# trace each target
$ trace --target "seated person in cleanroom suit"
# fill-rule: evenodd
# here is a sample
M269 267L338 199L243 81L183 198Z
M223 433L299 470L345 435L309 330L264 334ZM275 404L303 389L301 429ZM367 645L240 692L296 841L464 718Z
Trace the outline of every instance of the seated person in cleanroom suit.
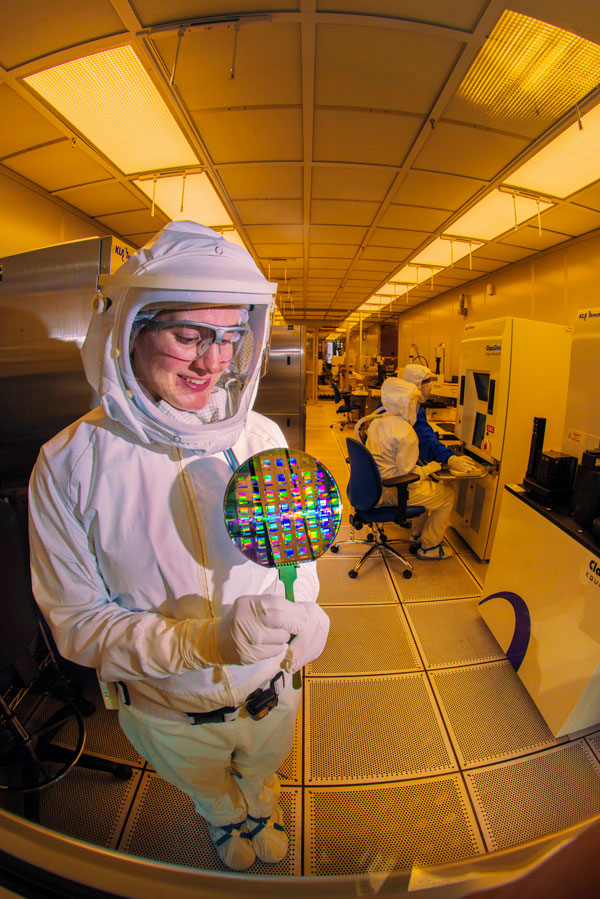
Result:
M417 417L413 427L417 435L419 446L419 457L422 462L427 463L433 461L448 465L449 471L453 473L465 473L476 469L476 465L469 457L455 454L453 450L443 444L427 420L424 407L420 405L417 413ZM423 402L428 398L431 392L431 370L423 365L411 363L404 367L402 378L414 384L419 388Z
M256 859L275 863L286 855L288 842L280 806L277 770L290 752L301 691L293 688L292 673L322 652L328 632L328 618L316 603L318 583L314 562L300 565L293 604L287 601L277 571L245 559L228 536L222 510L225 488L237 465L260 450L286 445L277 425L251 410L267 342L275 285L266 281L248 253L211 230L190 222L173 222L105 281L82 351L87 377L101 399L101 405L52 439L41 450L30 484L31 554L34 593L63 656L97 671L102 681L119 684L119 722L130 741L163 778L190 795L198 813L204 817L220 857L231 869L246 869ZM267 687L277 675L278 705L259 721L250 717L244 702L251 692Z
M383 480L411 473L419 475L420 480L408 487L408 504L425 506L427 512L413 520L413 538L419 540L420 544L416 554L419 559L439 561L451 557L441 544L448 523L453 503L453 491L448 485L432 481L430 475L441 469L441 464L433 460L422 466L417 466L419 455L419 444L414 428L421 393L414 384L399 378L387 378L381 387L381 401L386 411L374 417L368 428L366 446L374 457ZM384 487L381 503L392 505L397 502L397 489Z

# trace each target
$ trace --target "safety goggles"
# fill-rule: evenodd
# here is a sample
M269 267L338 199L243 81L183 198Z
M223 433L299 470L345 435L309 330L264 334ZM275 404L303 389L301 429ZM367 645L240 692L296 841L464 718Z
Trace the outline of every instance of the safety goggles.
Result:
M227 361L232 359L236 346L250 331L249 325L245 324L234 326L219 327L211 324L185 320L149 320L146 326L156 332L160 349L165 352L187 360L198 358L208 353L213 345L217 344L220 360Z

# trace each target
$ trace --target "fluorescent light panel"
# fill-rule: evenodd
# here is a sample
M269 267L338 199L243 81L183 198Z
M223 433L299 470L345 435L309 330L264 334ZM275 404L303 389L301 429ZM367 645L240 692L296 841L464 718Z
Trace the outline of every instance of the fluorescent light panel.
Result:
M486 196L448 228L448 233L489 241L537 215L538 211L538 200L525 197L496 189ZM553 203L539 200L539 212L551 207Z
M428 265L418 265L408 264L402 268L399 272L390 279L390 283L399 283L416 285L422 283L430 278L437 273L439 267Z
M522 14L507 10L502 15L474 61L457 92L457 97L469 106L486 113L497 122L501 120L514 123L538 124L543 129L559 118L597 86L600 63L600 46L564 29Z
M43 97L68 121L126 174L197 164L198 160L158 91L131 46L123 46L62 64L26 77L25 81Z
M513 186L562 198L566 197L600 178L600 107L597 106L581 117L581 129L578 121L564 131L508 177L505 183Z
M429 265L443 268L451 266L477 248L479 244L475 244L471 241L465 241L458 239L446 239L438 237L430 243L427 247L410 261L414 264Z
M133 181L151 200L154 195L154 202L173 220L192 220L211 227L232 225L231 219L205 173L187 174L184 183L182 175L161 177L156 179L138 180ZM181 209L183 197L183 211Z

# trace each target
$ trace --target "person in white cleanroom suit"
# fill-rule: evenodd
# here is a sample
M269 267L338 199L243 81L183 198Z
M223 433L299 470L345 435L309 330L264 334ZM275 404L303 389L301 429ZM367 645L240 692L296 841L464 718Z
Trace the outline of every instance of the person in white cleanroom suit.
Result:
M427 420L424 407L420 404L414 426L419 444L419 457L422 462L426 463L434 461L447 465L450 472L462 474L476 469L476 465L468 456L455 454L453 450L443 444ZM431 392L431 370L423 365L411 363L404 367L402 378L416 385L420 389L422 401L427 400Z
M441 469L441 464L433 460L422 466L417 466L419 455L419 443L414 428L422 392L413 384L400 378L388 378L383 383L381 390L381 401L386 411L374 417L368 429L366 445L375 460L383 480L411 473L419 475L419 481L408 486L408 504L425 506L427 511L417 519L422 529L420 535L420 545L417 551L417 558L440 561L450 557L442 545L443 536L448 525L453 502L453 492L449 486L431 480L430 475ZM392 505L397 502L397 490L384 487L381 503Z
M248 253L209 229L191 222L171 223L103 283L82 352L86 374L102 404L43 446L29 484L33 591L63 656L96 669L102 682L118 684L120 725L131 742L163 778L187 793L206 822L220 857L231 868L243 870L255 861L279 862L287 850L276 771L290 752L301 691L293 689L292 673L320 654L327 638L329 619L316 603L318 583L314 562L299 566L294 603L287 602L276 569L264 568L244 558L228 536L222 511L225 488L237 465L260 450L286 445L278 426L251 410L266 349L275 287L264 279ZM280 690L277 706L259 721L250 717L244 701L254 690L268 688Z

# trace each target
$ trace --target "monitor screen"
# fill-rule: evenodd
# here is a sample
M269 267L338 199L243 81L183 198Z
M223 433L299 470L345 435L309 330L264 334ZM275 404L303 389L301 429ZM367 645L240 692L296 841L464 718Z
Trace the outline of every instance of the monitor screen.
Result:
M475 446L480 447L485 434L486 418L485 414L477 412L475 418L475 422L472 443Z
M473 376L478 400L488 402L490 377L489 373L483 372L473 372Z

